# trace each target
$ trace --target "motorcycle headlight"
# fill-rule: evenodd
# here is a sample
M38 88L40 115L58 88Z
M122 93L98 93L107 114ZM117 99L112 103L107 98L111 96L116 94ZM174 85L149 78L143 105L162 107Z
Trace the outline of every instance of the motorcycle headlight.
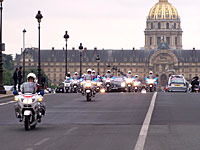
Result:
M19 99L19 98L15 96L14 99L16 101L20 100Z
M93 85L90 83L86 83L85 86L87 87L91 87Z
M41 97L37 100L40 102L43 101L43 97Z
M121 87L125 87L126 85L125 81L124 83L123 81L121 84Z
M101 83L99 82L97 82L97 86L101 86Z

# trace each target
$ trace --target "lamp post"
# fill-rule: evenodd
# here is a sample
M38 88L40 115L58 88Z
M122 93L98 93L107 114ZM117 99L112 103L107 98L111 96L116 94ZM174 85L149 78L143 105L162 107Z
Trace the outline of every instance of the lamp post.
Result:
M23 33L23 82L25 82L25 36L26 30L24 28Z
M83 47L81 42L79 47L80 53L80 78L82 75L82 53Z
M100 59L99 55L97 55L96 60L98 64L98 75L100 75Z
M2 6L3 0L0 0L0 10L1 14L0 17L1 15L0 26L0 94L6 94L6 92L3 85L3 65L2 52L4 49L4 44L2 42L2 13L3 7Z
M41 72L40 57L40 24L43 17L40 10L39 12L38 10L38 12L35 18L37 19L38 23L38 82L41 86Z
M67 50L67 43L69 36L67 31L66 30L64 37L64 38L66 41L66 45L65 58L65 76L66 76L68 71L67 58L67 53L68 55Z

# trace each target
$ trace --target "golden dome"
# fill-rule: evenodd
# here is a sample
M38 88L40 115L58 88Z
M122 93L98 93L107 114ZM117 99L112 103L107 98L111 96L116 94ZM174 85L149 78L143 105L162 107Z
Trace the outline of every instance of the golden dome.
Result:
M179 19L178 13L176 9L173 5L168 2L168 0L159 0L159 2L152 7L149 13L148 18L150 19L154 19L158 20L163 19Z

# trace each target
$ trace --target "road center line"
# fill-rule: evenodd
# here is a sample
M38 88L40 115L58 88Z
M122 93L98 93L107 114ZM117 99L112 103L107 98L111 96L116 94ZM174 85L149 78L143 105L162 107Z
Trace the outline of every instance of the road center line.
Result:
M38 142L38 143L35 144L35 146L38 146L44 143L50 139L51 138L47 138L43 139L43 140Z
M73 131L77 129L79 127L72 127L71 129L67 130L65 134L63 135L68 135L69 134Z
M149 127L152 115L154 108L157 95L157 92L155 92L152 98L151 103L146 116L141 129L136 145L134 149L135 150L144 150L144 147L146 139L148 132Z

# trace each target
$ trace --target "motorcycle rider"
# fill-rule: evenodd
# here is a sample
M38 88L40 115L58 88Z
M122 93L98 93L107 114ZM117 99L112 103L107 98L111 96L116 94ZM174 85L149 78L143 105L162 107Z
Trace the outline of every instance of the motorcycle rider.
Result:
M198 76L197 76L193 78L191 82L192 87L191 91L192 90L193 93L194 91L194 87L197 86L199 87L199 80Z
M132 71L128 71L127 78L133 78Z
M35 94L35 93L39 92L39 88L38 90L36 80L36 75L33 73L29 73L27 76L27 82L23 83L22 86L22 94L29 93ZM41 102L39 102L42 114L43 115L45 115L45 111L46 111L45 105ZM15 109L17 113L18 111L19 116L17 117L22 119L20 114L19 105L17 104L15 104ZM40 117L40 122L41 120L41 115ZM22 121L21 119L20 121Z
M107 70L107 72L104 77L107 78L112 78L111 71L109 70Z
M94 81L95 77L96 79L97 77L95 70L92 70L92 75Z
M149 79L154 79L156 77L153 75L153 71L150 71L148 76L146 77Z
M67 77L71 78L69 77L71 77L71 73L69 71L66 76Z
M72 78L74 80L78 80L79 78L79 77L77 72L75 72Z
M139 81L139 76L137 75L134 76L134 81L138 81L137 82Z
M92 81L93 80L92 73L91 75L92 71L93 70L89 69L88 68L87 73L84 77L84 80L87 81L87 80Z

